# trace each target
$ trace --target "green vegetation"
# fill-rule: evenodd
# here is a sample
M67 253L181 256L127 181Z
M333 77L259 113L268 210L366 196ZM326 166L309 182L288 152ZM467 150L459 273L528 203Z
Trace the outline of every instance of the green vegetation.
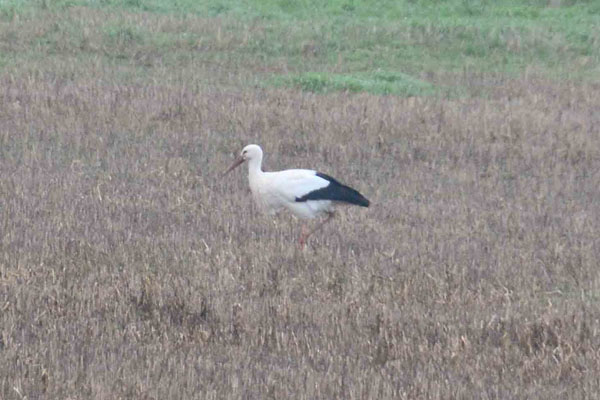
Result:
M362 92L384 95L392 94L406 96L415 96L430 95L436 93L437 89L429 83L417 80L409 76L402 74L376 71L372 73L345 75L337 74L315 73L310 73L295 75L282 79L276 79L272 82L277 85L288 85L299 88L305 91L320 93L335 91Z
M60 64L68 56L87 57L106 66L118 64L140 79L154 79L161 68L180 68L194 64L201 75L210 66L218 65L219 73L207 72L206 81L232 85L285 84L307 90L336 90L365 91L378 94L417 95L462 91L465 72L498 76L515 77L527 71L554 79L597 80L600 68L600 3L593 1L510 0L491 2L470 0L422 1L415 0L374 2L349 0L326 2L280 0L240 2L236 1L98 0L28 1L4 0L0 3L0 17L4 25L2 43L5 69L10 64L19 69L56 55ZM393 78L393 82L381 77L382 71ZM38 26L36 30L22 29L31 25Z

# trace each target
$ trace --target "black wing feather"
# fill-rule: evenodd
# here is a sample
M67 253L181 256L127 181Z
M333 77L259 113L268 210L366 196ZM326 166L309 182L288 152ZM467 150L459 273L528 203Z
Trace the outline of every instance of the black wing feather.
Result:
M342 184L332 177L322 173L318 173L315 175L330 182L328 186L308 193L301 197L296 197L296 202L304 202L310 200L327 200L343 202L357 205L365 207L369 207L370 201L354 189Z

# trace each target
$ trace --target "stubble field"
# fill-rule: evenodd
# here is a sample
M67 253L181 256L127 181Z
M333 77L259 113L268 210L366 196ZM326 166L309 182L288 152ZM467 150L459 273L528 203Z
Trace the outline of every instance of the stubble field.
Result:
M272 63L243 51L245 44L228 26L246 30L248 43L268 26L235 24L233 20L70 6L56 10L39 6L33 11L14 10L3 14L0 95L0 399L76 399L275 398L320 399L595 398L600 391L600 83L585 76L598 60L597 36L581 76L562 79L540 67L507 71L433 69L419 78L446 88L436 95L383 95L375 90L307 91L297 86L268 81L267 73L287 71L285 56ZM371 208L343 208L335 221L313 236L303 252L297 245L300 223L289 215L263 216L253 206L245 170L219 178L236 153L249 142L263 145L267 171L295 167L318 169L352 185L372 201ZM175 33L185 28L206 38L202 48L194 41L170 43L164 59L155 44L116 34L97 34L114 20L140 28ZM319 64L315 55L298 53L302 66ZM72 20L88 30L76 37Z

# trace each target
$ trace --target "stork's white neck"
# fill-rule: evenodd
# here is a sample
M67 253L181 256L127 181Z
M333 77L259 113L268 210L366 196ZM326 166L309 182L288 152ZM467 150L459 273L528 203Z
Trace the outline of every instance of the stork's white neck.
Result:
M249 160L248 163L249 179L252 181L259 177L259 176L263 174L263 172L261 168L262 161L262 157L258 157Z

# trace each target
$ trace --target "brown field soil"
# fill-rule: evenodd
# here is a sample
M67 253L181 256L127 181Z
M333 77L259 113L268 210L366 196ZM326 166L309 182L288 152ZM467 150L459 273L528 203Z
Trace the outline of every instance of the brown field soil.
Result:
M345 399L386 398L427 399L594 398L600 390L600 111L599 85L551 81L531 73L515 79L495 79L486 98L404 98L345 93L318 95L283 89L256 89L200 84L190 69L182 72L188 78L128 83L90 62L81 74L50 73L51 67L2 73L0 83L0 399L110 399L245 398ZM335 221L313 236L304 252L298 248L299 221L284 213L276 218L259 214L252 203L245 171L236 171L223 180L220 175L244 144L262 144L267 171L294 167L315 168L352 185L372 201L371 208L343 208Z

